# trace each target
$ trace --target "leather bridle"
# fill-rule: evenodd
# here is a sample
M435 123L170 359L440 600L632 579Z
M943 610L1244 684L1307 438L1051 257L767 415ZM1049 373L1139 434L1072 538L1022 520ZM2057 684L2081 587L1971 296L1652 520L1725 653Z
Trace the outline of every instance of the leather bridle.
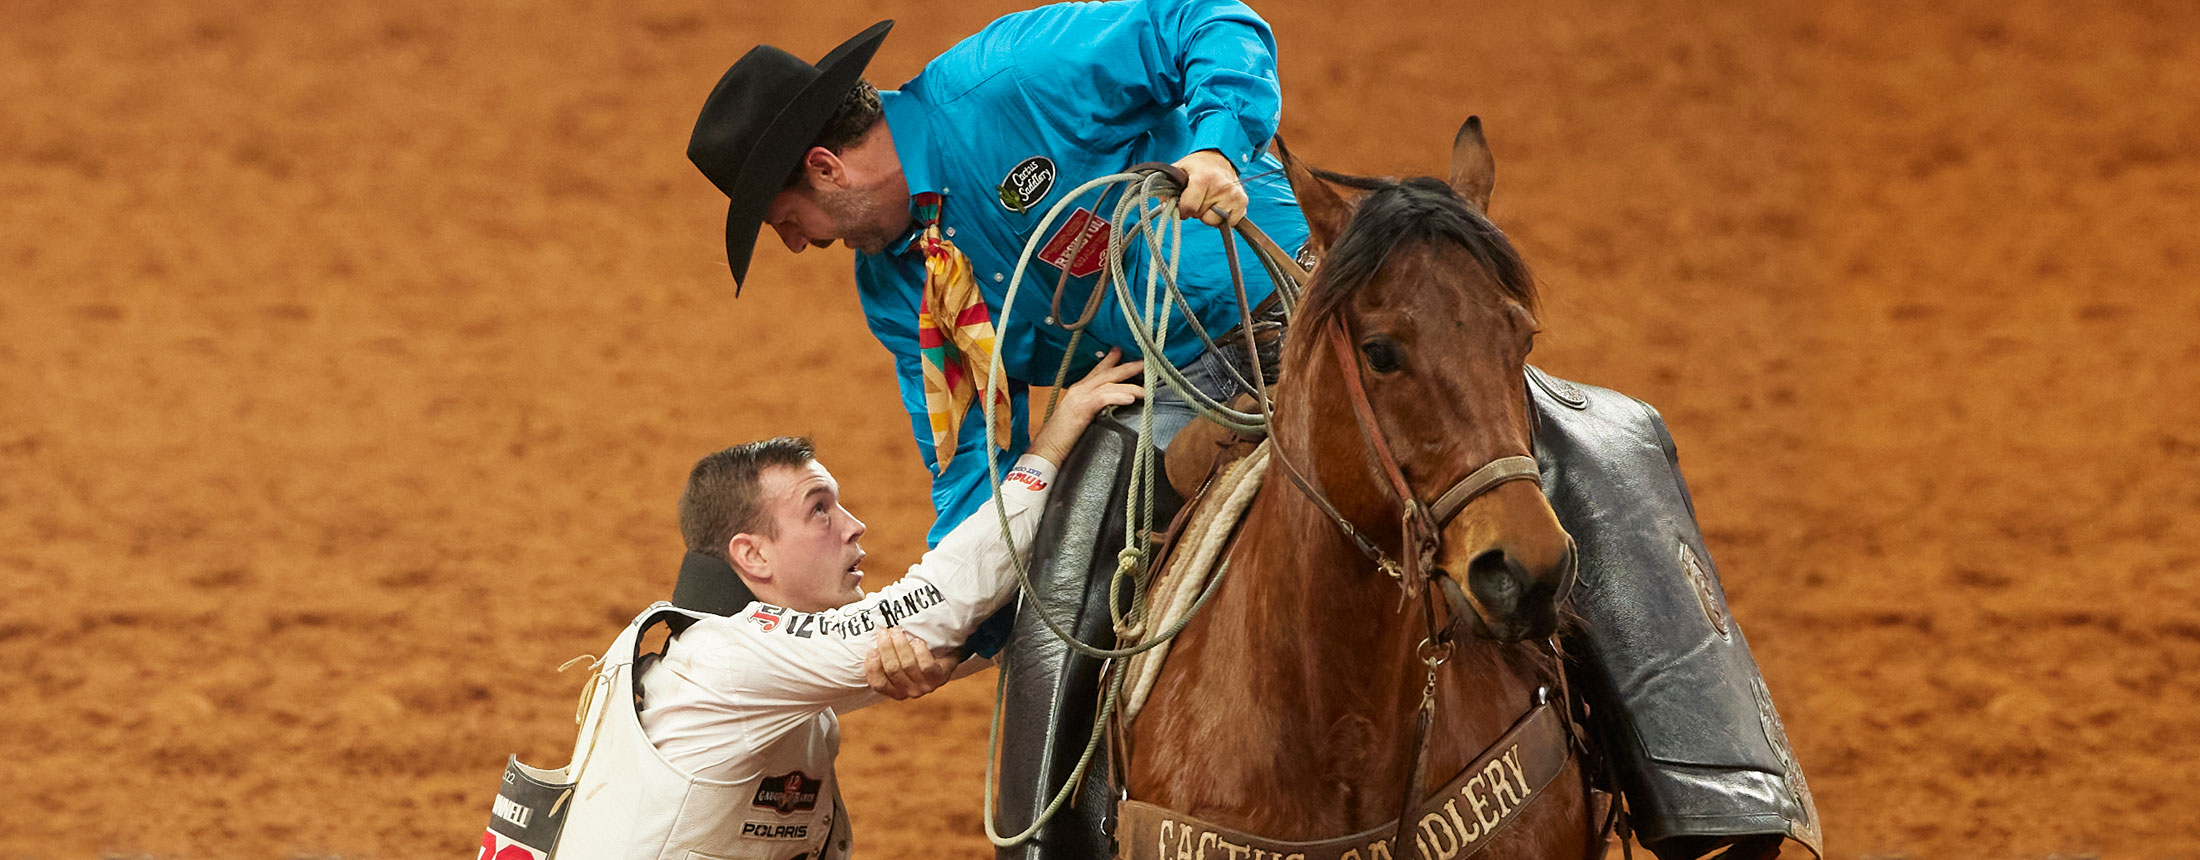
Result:
M1387 490L1400 510L1403 562L1393 558L1338 509L1279 445L1271 456L1283 466L1292 483L1330 519L1358 550L1401 587L1405 599L1416 587L1437 584L1457 617L1467 612L1479 615L1456 581L1436 567L1435 560L1442 547L1442 531L1470 502L1506 482L1524 480L1540 483L1540 469L1532 455L1509 455L1493 459L1449 486L1432 505L1421 500L1407 481L1375 416L1352 342L1342 317L1334 314L1320 328L1334 352L1362 437L1380 465ZM1253 324L1233 244L1225 240L1231 275L1238 292L1242 329L1250 333ZM1448 645L1454 625L1437 626L1432 605L1424 603L1430 635L1426 645ZM1279 248L1256 229L1249 231L1256 249L1281 256ZM1264 390L1256 397L1270 428L1277 426ZM1293 265L1283 270L1305 284L1311 277ZM1252 370L1264 389L1266 382L1256 359ZM1241 233L1251 226L1241 223Z
M1483 616L1479 604L1469 600L1458 581L1435 565L1443 541L1442 531L1471 501L1515 479L1540 483L1540 466L1531 454L1500 456L1479 467L1447 488L1432 505L1424 502L1407 481L1374 413L1347 326L1339 313L1322 322L1321 333L1333 351L1363 439L1378 461L1388 491L1400 510L1403 562L1394 559L1335 507L1280 445L1272 446L1271 459L1281 464L1293 483L1363 554L1401 586L1401 609L1416 589L1435 585L1450 607L1451 623L1438 625L1433 600L1420 600L1428 633L1416 648L1416 656L1426 667L1426 679L1415 717L1414 738L1394 844L1402 850L1412 823L1409 818L1423 780L1436 699L1437 669L1448 659L1460 619L1474 616L1495 630L1494 619ZM1255 395L1273 439L1277 425L1265 391L1266 382L1251 338L1252 318L1234 243L1225 228L1224 244L1255 376L1261 388ZM1303 288L1311 277L1248 221L1237 227L1264 257L1272 274L1289 275ZM1571 589L1576 555L1569 539L1565 572L1558 592L1562 595Z
M1332 314L1322 329L1334 350L1363 437L1380 463L1388 489L1401 511L1402 563L1390 556L1336 508L1279 445L1272 455L1303 494L1332 521L1357 549L1401 587L1407 599L1415 587L1436 581L1457 616L1477 614L1456 581L1434 566L1442 541L1442 531L1470 502L1503 483L1516 480L1540 481L1540 468L1532 453L1497 457L1453 484L1431 505L1421 501L1406 480L1374 415L1343 318ZM1219 226L1239 314L1255 388L1253 394L1268 428L1276 427L1255 337L1252 310L1230 225ZM1233 230L1249 242L1280 291L1286 279L1302 290L1311 282L1311 273L1249 219L1240 219ZM1151 162L1133 166L1131 171L1152 170L1165 174L1181 188L1188 182L1184 172L1171 164ZM1429 645L1449 644L1451 625L1438 629L1432 606L1425 605L1430 631ZM1568 548L1569 567L1575 554Z

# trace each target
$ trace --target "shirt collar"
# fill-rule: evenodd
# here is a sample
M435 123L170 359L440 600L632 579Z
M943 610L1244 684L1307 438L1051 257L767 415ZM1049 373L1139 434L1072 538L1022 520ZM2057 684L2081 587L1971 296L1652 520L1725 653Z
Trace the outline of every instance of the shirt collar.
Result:
M906 184L912 195L910 205L912 225L908 232L888 246L888 253L898 256L907 252L922 229L916 218L914 195L926 192L940 193L944 199L948 195L937 181L931 159L930 133L924 108L915 97L900 91L882 90L879 94L883 113L893 138L894 146Z

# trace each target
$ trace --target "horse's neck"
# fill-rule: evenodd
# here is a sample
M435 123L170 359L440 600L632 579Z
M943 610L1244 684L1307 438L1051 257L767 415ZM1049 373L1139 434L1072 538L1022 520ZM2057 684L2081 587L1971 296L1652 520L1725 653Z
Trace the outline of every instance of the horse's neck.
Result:
M1399 588L1367 570L1368 563L1283 475L1271 474L1249 511L1230 556L1230 580L1178 643L1136 732L1139 739L1132 788L1134 796L1280 838L1336 836L1360 822L1396 815L1397 797L1363 794L1382 774L1400 772L1404 758L1394 737L1410 717L1407 686L1417 695L1421 678L1405 622L1419 619L1397 611Z
M1230 580L1179 641L1138 727L1131 788L1134 797L1280 839L1313 839L1342 835L1394 819L1404 798L1401 781L1414 747L1413 715L1427 674L1414 649L1426 632L1418 604L1400 605L1400 587L1380 573L1280 471L1271 474L1251 507L1231 554ZM1440 783L1498 734L1514 713L1482 699L1492 695L1525 700L1525 686L1497 646L1470 637L1461 642L1439 685L1439 727L1430 743L1427 768Z

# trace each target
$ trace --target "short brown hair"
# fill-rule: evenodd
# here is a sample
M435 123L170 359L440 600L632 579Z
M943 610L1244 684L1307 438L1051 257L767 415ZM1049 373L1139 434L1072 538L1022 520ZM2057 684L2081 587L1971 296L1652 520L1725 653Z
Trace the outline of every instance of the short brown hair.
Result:
M837 155L863 138L874 125L884 118L883 110L877 88L866 80L860 78L856 85L844 98L810 146L824 148ZM801 181L806 169L806 160L802 163L798 163L787 179L786 187L793 187Z
M679 524L688 550L727 561L726 546L735 535L746 533L776 537L775 525L758 500L759 475L769 467L801 468L815 459L813 442L805 437L777 437L728 448L703 457L693 468L679 503Z

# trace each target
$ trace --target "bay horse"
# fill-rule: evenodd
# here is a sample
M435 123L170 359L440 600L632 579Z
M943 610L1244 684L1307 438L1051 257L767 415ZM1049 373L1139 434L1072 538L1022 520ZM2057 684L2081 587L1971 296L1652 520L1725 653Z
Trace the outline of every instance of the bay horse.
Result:
M1377 180L1313 170L1282 153L1320 259L1293 318L1274 392L1271 464L1227 554L1229 575L1200 616L1181 632L1130 735L1125 805L1167 810L1158 823L1125 813L1118 856L1229 860L1413 857L1448 860L1475 850L1475 860L1601 856L1603 851L1572 737L1552 635L1575 563L1573 544L1533 479L1533 463L1465 493L1461 483L1532 456L1532 420L1522 374L1539 323L1530 273L1509 240L1485 217L1495 165L1475 118L1455 136L1450 177ZM1545 699L1564 733L1537 776L1491 747ZM1417 731L1425 690L1433 684L1433 721ZM1432 797L1425 814L1406 814L1407 802ZM1444 645L1437 618L1463 634ZM1306 844L1362 834L1320 849Z

